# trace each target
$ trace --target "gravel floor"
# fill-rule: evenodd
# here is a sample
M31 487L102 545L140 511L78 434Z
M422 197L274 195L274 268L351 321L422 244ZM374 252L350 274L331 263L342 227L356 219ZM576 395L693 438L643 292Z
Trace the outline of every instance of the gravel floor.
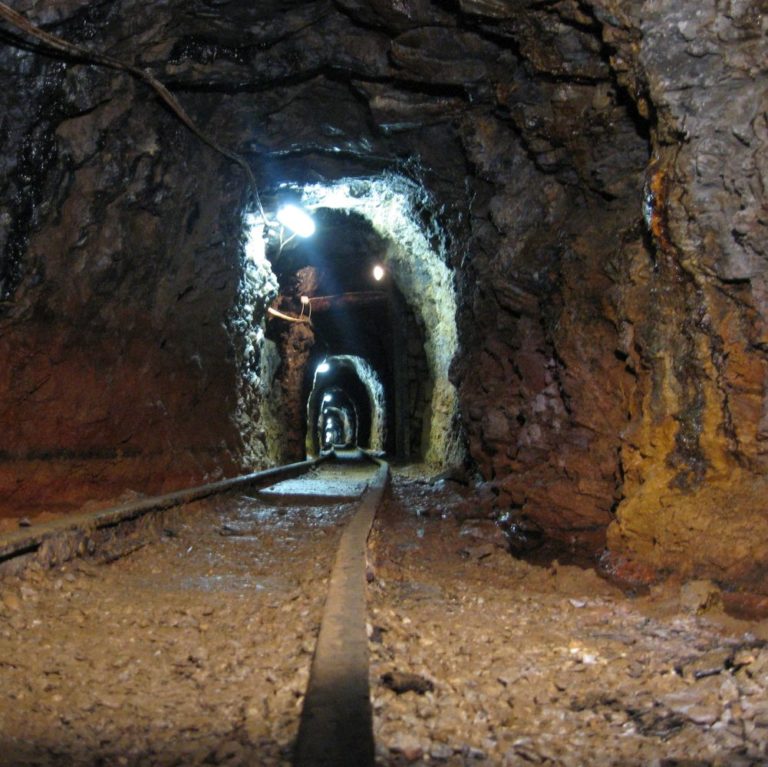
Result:
M501 547L504 542L489 523L441 518L454 500L449 494L441 496L417 481L398 481L394 501L379 520L373 545L376 579L371 589L371 671L378 761L379 765L422 764L469 765L768 765L768 651L765 647L766 625L731 621L719 612L705 585L660 591L647 598L630 600L585 568L558 565L537 566L509 557Z
M370 603L371 677L378 765L768 765L768 628L727 619L717 609L716 594L704 586L665 589L632 601L587 569L552 562L537 566L508 556L501 533L489 522L451 518L454 511L466 515L467 505L456 493L401 476L372 537ZM246 496L213 499L164 516L159 540L126 540L133 553L110 561L118 552L100 551L99 557L0 581L0 765L280 765L289 763L332 558L351 505L329 504L298 508L292 493L285 503L266 505Z
M352 505L322 505L311 509L258 503L245 495L202 502L165 516L163 537L110 564L82 560L48 571L33 567L23 577L0 581L0 765L288 765L325 594L325 586L339 535Z

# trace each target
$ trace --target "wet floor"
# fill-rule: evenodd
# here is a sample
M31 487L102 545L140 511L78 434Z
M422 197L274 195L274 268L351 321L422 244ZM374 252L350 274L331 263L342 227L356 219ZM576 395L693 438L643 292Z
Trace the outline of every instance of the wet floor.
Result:
M335 548L354 504L290 505L265 503L250 495L217 497L164 515L162 537L113 562L77 561L51 571L33 569L22 579L5 579L0 587L0 765L103 765L288 764ZM337 466L323 466L308 481L345 482ZM357 488L374 466L355 469L348 484Z
M321 504L347 501L359 497L365 489L367 482L371 478L373 465L360 457L356 450L340 453L339 460L329 463L321 464L319 468L300 477L285 480L258 492L257 496L264 501L276 503L288 503L292 502Z
M455 496L418 480L399 478L372 539L369 623L377 757L378 765L768 765L768 658L766 625L734 622L692 595L674 588L632 601L588 570L555 562L535 566L508 556L501 534L490 522L452 519ZM7 765L289 765L330 569L339 537L354 505L348 503L297 504L293 489L280 502L266 503L252 494L220 497L165 514L159 539L129 542L134 552L110 562L111 555L0 581L0 763ZM343 482L339 467L327 466L310 481ZM364 484L367 467L348 481Z
M370 590L372 667L371 674L378 765L644 765L768 765L768 625L739 622L726 617L702 589L669 586L643 599L629 599L590 570L553 561L537 566L509 557L497 529L484 521L442 519L455 499L420 482L398 481L393 501L379 518L373 544L376 579Z

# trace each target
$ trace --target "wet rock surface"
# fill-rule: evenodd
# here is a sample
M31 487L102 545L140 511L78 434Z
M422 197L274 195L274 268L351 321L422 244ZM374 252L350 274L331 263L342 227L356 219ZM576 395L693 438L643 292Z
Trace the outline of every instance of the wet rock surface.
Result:
M148 69L171 87L201 126L248 157L263 188L395 175L414 183L427 203L413 215L452 272L458 333L433 383L432 412L450 423L456 386L468 454L511 524L593 552L609 545L615 571L647 582L668 571L767 592L765 531L766 361L766 10L764 0L700 4L694 0L514 2L467 0L454 4L381 0L276 4L171 2L150 6L130 0L107 4L29 0L18 8L51 32ZM0 489L9 509L116 496L128 487L150 492L274 459L283 435L300 448L300 365L291 370L289 354L306 355L311 338L284 344L282 369L253 338L261 329L270 275L244 287L241 243L248 195L240 172L193 140L138 82L80 61L59 61L4 38L0 171L0 418L5 439L0 458ZM269 394L282 374L291 405L270 422ZM447 293L422 290L412 309L446 304Z
M768 712L763 701L768 687L768 634L765 625L726 620L711 599L712 584L695 583L679 592L672 588L632 601L588 569L551 561L547 566L527 564L492 546L484 556L468 557L456 519L412 513L413 482L399 480L391 505L379 520L373 543L376 578L371 587L371 677L378 764L521 765L765 764L768 759Z

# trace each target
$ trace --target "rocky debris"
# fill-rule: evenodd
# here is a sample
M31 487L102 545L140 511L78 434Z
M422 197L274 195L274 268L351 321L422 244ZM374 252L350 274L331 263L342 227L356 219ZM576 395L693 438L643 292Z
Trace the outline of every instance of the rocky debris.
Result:
M698 615L717 610L723 610L723 600L722 593L719 587L711 581L701 580L686 582L680 589L680 609L685 612L690 612Z
M398 671L391 671L382 675L380 680L383 685L397 694L401 694L412 691L420 695L434 691L434 684L428 679L420 675Z
M507 549L507 542L504 533L498 524L494 521L481 519L482 520L465 520L461 522L459 529L459 536L468 538L472 540L486 542L494 545L502 549Z
M400 516L392 508L373 539L378 579L371 589L371 618L380 628L379 641L370 643L372 684L378 764L477 764L640 765L668 761L757 765L768 761L768 707L762 702L768 691L768 646L750 633L754 624L716 622L717 613L698 614L654 595L631 601L591 571L560 564L542 568L505 555L487 560L462 560L457 549L458 532L453 522L434 515L416 519L410 512L408 486L399 485ZM393 669L433 681L433 689L422 693L393 691L383 677ZM425 531L417 549L402 556L396 542L412 535L416 526Z
M457 483L461 485L466 485L470 484L471 478L470 473L465 465L451 465L429 479L432 484L443 484L447 482Z
M392 480L395 485L406 484L410 487L410 497L413 504L412 511L418 516L431 516L435 515L457 519L477 520L486 516L476 495L458 483L450 482L437 482L433 484L419 477L412 477L408 478L403 475L395 475ZM434 502L435 497L439 497L439 503Z
M509 550L516 555L523 555L534 551L544 544L546 534L539 524L522 514L509 511L500 514L499 525L507 537Z
M110 564L79 560L48 570L33 562L21 577L0 580L0 738L3 744L2 763L9 765L93 765L99 763L134 765L284 765L290 758L325 593L324 586L347 507L324 508L316 513L292 509L281 515L244 496L208 500L167 514L166 527L175 531ZM216 531L224 525L235 526L258 520L259 538L222 538Z

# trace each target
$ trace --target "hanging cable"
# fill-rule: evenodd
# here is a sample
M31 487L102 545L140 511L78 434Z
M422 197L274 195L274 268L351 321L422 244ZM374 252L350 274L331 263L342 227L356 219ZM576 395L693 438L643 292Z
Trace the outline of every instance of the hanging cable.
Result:
M307 319L311 324L312 307L311 298L303 294L300 299L301 304L301 308L300 317L304 317L305 308L308 308L308 314Z
M197 126L173 94L153 75L148 71L96 51L89 50L43 30L36 26L25 17L0 1L0 17L19 30L41 42L48 48L65 54L113 69L126 72L150 86L184 125L199 139L217 152L240 166L245 172L256 204L265 226L267 220L254 175L246 159L239 154L223 146Z
M270 316L290 322L307 324L312 325L311 319L302 315L298 316L293 315L283 312L272 307L268 307L267 312Z

